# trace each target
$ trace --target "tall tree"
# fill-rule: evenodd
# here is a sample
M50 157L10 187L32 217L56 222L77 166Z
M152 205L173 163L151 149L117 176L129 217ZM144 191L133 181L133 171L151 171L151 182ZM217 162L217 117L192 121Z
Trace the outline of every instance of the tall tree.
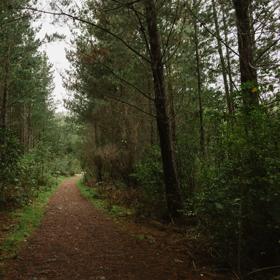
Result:
M229 88L228 80L227 75L228 75L227 71L228 71L225 60L221 41L220 26L218 18L216 3L216 0L212 0L213 17L214 19L215 26L215 30L217 42L219 56L220 58L222 75L224 84L225 94L226 101L229 114L233 114L233 106L232 97ZM228 74L231 75L231 73Z
M157 121L163 165L166 193L166 197L169 211L171 216L175 218L181 215L180 211L183 208L182 203L175 159L174 149L171 136L172 135L170 118L168 114L166 86L165 81L163 58L161 48L161 42L160 33L158 29L157 15L156 6L154 0L145 0L146 17L147 23L151 54L151 66L154 80L155 102L157 117Z
M259 91L257 85L257 74L256 67L254 61L254 43L252 39L251 29L249 8L252 0L233 0L236 16L236 22L238 33L239 60L240 64L240 72L244 104L247 111L251 108L256 106L259 102Z
M193 18L194 34L195 53L196 61L197 85L198 105L199 111L200 133L200 144L201 154L205 156L205 136L204 121L203 117L204 111L203 113L202 92L202 88L203 84L201 72L202 70L201 63L201 59L199 45L199 27L197 18ZM193 4L193 8L195 11L197 15L198 13L199 7L199 3L196 2L198 1L194 1Z

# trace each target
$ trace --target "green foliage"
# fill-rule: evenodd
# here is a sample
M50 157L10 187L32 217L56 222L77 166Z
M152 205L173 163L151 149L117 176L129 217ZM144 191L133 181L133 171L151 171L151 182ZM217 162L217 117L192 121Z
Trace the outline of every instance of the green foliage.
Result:
M11 133L7 133L5 137L5 145L2 145L1 154L0 185L0 201L2 208L7 204L15 204L20 205L29 203L32 198L37 196L38 191L42 186L47 187L53 183L53 178L63 175L64 176L71 176L80 172L80 167L78 159L75 156L70 150L65 140L59 143L59 147L57 153L56 150L57 143L54 138L51 142L45 140L40 142L33 148L27 152L23 153L24 148L19 142L16 136ZM65 133L61 138L69 140Z
M0 139L5 139L5 142L2 144L0 144L0 206L4 202L9 200L10 194L15 190L14 186L18 183L19 173L20 171L17 165L19 159L22 154L22 150L18 141L14 134L9 131L0 130Z
M49 199L56 189L59 184L62 180L62 178L58 179L60 180L53 181L51 187L45 187L41 189L37 198L31 204L24 207L15 211L12 215L14 220L16 224L8 234L5 239L1 244L0 248L1 254L2 259L10 258L16 256L22 242L27 239L30 235L40 224L44 214L45 207Z
M227 260L236 265L237 259L237 249L239 248L243 264L251 266L260 262L269 264L278 255L280 229L279 224L280 178L278 170L280 164L279 159L280 152L278 143L280 126L279 118L269 114L264 109L260 108L253 111L250 116L241 113L232 125L221 125L218 137L219 145L215 147L215 157L206 159L201 168L198 181L199 189L195 196L195 212L200 221L200 227L209 233L215 245L219 250L222 256L227 256ZM251 127L247 131L244 127Z
M101 195L98 192L96 187L90 187L86 186L84 182L84 177L77 182L77 187L79 188L81 195L92 203L94 204L94 206L101 210L105 211L109 214L114 217L120 217L127 216L132 214L131 210L121 206L117 205L113 205Z
M141 213L149 216L153 215L160 216L166 214L166 210L165 195L163 177L162 163L161 159L160 148L157 146L152 146L143 156L142 161L138 162L135 168L134 172L131 176L136 180L137 184L142 190L144 195L142 203L143 203L141 211L143 212Z
M160 150L158 146L153 146L144 154L143 158L136 166L135 171L132 176L136 179L140 186L144 188L148 196L155 197L156 200L160 194L161 196L163 192L163 175Z
M21 183L31 187L37 185L41 186L48 185L48 177L51 175L48 164L49 162L49 153L47 148L43 145L38 145L37 147L31 150L21 158L19 164L21 171Z
M67 154L63 156L61 156L54 161L53 166L53 171L54 175L73 176L80 173L81 169L80 165L80 161L71 155L72 154L68 155Z

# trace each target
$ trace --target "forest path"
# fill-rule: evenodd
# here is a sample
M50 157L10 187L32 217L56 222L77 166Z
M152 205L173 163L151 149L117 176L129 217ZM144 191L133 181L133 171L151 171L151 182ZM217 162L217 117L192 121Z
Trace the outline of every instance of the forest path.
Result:
M123 230L110 218L93 207L91 203L81 197L80 193L76 186L77 177L66 180L58 189L49 202L42 224L28 240L26 244L19 253L18 257L8 265L6 280L13 280L22 279L26 280L67 279L79 279L83 280L92 279L107 280L111 279L122 280L151 280L195 279L186 272L187 266L186 261L178 261L172 251L157 242L151 244L144 240L139 240Z

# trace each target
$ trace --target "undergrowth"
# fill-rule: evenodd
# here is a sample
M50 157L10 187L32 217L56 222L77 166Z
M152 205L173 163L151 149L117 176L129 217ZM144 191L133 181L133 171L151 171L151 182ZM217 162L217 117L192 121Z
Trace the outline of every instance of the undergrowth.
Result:
M93 204L96 208L104 211L110 215L110 216L117 217L122 217L129 216L133 215L133 210L125 207L113 204L108 200L101 195L96 188L86 186L82 178L77 182L77 186L80 191L81 195Z
M0 269L3 265L3 261L17 256L17 253L22 244L32 233L40 224L45 212L45 208L51 196L55 191L64 178L60 177L55 182L51 187L44 188L39 192L38 197L34 199L32 203L21 208L16 210L10 214L12 218L15 222L15 226L13 226L11 231L9 232L4 241L0 246Z

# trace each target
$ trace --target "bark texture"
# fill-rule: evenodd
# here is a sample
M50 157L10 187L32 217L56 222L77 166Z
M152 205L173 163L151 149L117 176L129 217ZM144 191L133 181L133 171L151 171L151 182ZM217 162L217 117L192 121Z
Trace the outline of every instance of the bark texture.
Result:
M169 213L172 218L177 218L181 215L182 203L176 165L172 139L172 130L168 113L167 96L164 72L164 68L162 60L161 39L157 24L157 13L154 0L145 0L146 17L148 29L148 33L151 53L151 65L153 77L155 96L155 102L157 121L161 151L163 165L164 177L166 192L166 197Z
M253 56L254 52L254 45L251 34L250 16L249 9L252 0L233 0L236 16L236 21L238 33L238 41L240 66L241 80L243 95L243 99L245 107L247 110L252 107L256 106L258 103L257 76L257 72L254 66L254 60Z

